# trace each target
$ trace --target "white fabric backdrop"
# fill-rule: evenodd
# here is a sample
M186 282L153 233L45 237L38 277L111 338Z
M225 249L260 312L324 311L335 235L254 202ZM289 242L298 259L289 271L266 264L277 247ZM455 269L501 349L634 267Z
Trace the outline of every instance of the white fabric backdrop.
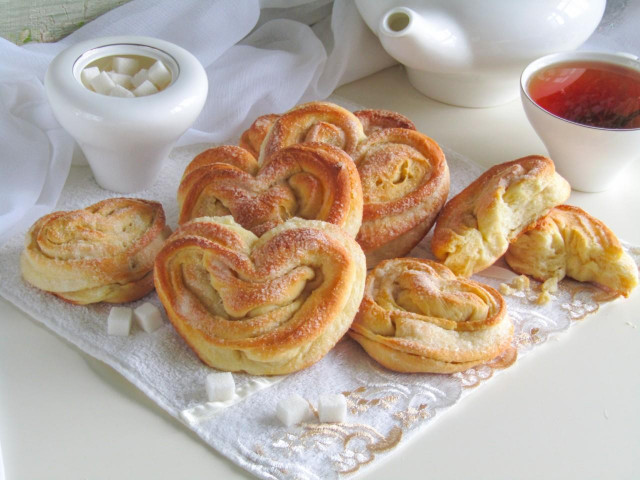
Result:
M25 228L54 207L69 171L74 143L53 118L45 96L42 81L48 64L55 55L68 46L83 40L100 36L131 34L154 36L173 42L192 52L206 68L210 87L208 100L194 127L181 138L180 144L208 141L221 142L234 138L258 116L265 113L285 111L299 102L325 98L338 86L394 64L361 19L352 0L190 0L179 2L168 0L134 0L90 22L60 42L49 44L30 44L20 47L0 38L0 211L0 245L15 231ZM582 48L613 51L626 51L640 56L640 0L609 0L603 21L592 37Z
M69 171L74 142L61 128L53 117L47 102L42 83L48 64L54 56L68 46L86 39L102 36L130 34L153 36L173 42L192 52L205 67L209 80L209 96L203 111L193 127L180 140L181 144L207 141L220 142L234 138L258 116L265 113L285 111L299 102L325 98L338 86L394 64L361 19L351 0L262 0L171 1L134 0L96 19L57 43L17 46L0 38L0 195L0 243L4 242L14 230L23 229L54 207Z

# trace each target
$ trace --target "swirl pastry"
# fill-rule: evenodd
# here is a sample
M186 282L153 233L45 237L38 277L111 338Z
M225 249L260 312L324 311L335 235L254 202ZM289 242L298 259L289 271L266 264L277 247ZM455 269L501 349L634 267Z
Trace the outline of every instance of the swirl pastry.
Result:
M239 144L239 146L250 152L256 159L259 157L261 146L272 125L281 116L277 114L269 114L258 117L252 124L242 135Z
M400 258L383 261L367 275L364 297L358 313L349 333L366 351L373 358L386 367L399 372L417 372L450 373L462 371L497 357L510 345L513 333L513 325L507 314L505 302L500 294L491 287L468 279L456 277L447 267L430 260L415 258Z
M354 154L360 142L366 138L360 120L351 112L337 105L326 102L309 102L295 107L279 117L272 125L261 147L260 160L261 164L267 158L283 148L295 144L309 142L320 142L329 144L341 149L349 155Z
M225 146L211 149L196 157L186 170L178 190L178 201L180 209L179 224L203 216L221 216L231 214L239 224L259 235L292 217L321 220L338 225L354 237L359 229L362 217L362 197L360 181L357 170L349 157L342 151L329 145L318 143L309 143L287 147L275 153L258 169L255 159L249 152L239 147Z
M401 128L413 130L417 130L412 121L406 117L396 112L385 110L369 109L354 112L354 114L360 121L367 136L378 130L390 128Z
M432 242L432 250L435 256L458 275L469 276L489 266L505 253L510 242L516 239L525 228L546 214L551 208L564 202L570 195L570 186L555 170L553 162L547 157L534 155L497 165L488 170L445 205L437 221Z
M176 330L207 365L223 370L272 375L290 373L309 366L323 357L348 330L362 298L366 271L364 255L355 240L333 224L296 218L291 219L269 231L259 238L228 217L200 217L183 225L172 235L156 258L155 275L156 290Z
M101 302L117 303L137 300L153 290L153 280L152 271L155 257L170 232L165 223L165 215L160 203L145 200L125 198L115 198L102 201L81 210L55 212L41 218L31 227L26 236L25 246L20 259L23 278L29 283L36 287L54 294L67 301L77 304L87 304Z
M404 256L419 242L432 226L438 213L446 201L449 190L449 172L445 157L438 144L428 137L414 130L391 128L374 131L359 147L354 157L361 178L364 204L362 225L357 238L367 257L368 266L373 267L383 259Z
M623 249L618 239L606 225L583 210L574 206L562 205L552 209L549 214L530 227L512 243L506 253L505 258L510 267L518 273L529 275L540 281L545 281L551 278L562 279L565 275L582 282L592 282L615 294L627 297L638 284L638 268L633 260Z

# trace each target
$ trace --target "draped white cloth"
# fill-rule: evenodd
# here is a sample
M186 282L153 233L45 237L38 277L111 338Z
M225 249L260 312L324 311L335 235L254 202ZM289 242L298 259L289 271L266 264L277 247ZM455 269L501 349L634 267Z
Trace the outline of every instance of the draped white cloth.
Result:
M300 102L326 98L337 86L370 74L394 63L362 20L351 0L215 0L193 0L182 2L167 0L134 0L105 14L56 43L18 46L0 38L0 195L0 245L15 231L25 228L54 207L69 172L74 142L53 117L44 92L43 79L49 63L58 52L79 41L102 36L133 34L157 37L177 44L193 53L205 67L209 81L208 100L196 123L178 143L221 142L234 138L258 116L265 113L282 112Z

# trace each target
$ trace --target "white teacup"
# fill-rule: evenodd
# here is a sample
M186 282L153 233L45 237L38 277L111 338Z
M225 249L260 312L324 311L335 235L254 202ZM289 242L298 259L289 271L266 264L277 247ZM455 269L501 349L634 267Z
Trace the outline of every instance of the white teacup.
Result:
M520 82L521 98L525 112L531 124L545 145L560 174L568 180L574 189L589 192L599 192L609 188L627 165L640 157L640 128L626 129L603 128L590 126L564 119L540 107L530 95L529 86L531 78L540 70L556 64L575 61L600 62L623 66L640 72L640 63L635 55L575 51L549 55L540 58L529 64L522 73Z

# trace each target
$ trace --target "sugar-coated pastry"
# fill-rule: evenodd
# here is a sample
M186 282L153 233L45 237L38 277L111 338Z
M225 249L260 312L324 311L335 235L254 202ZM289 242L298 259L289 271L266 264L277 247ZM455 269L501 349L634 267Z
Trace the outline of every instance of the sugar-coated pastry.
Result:
M449 373L463 371L476 365L485 363L498 356L512 343L513 325L507 314L506 305L501 295L491 287L456 275L444 265L430 260L417 258L398 258L381 262L367 276L364 296L358 313L349 333L365 350L374 359L386 367L399 372L416 372Z
M290 145L307 142L320 142L330 144L343 150L349 155L353 155L359 144L366 137L360 120L351 112L337 105L327 102L311 102L297 106L280 116L272 125L261 147L260 162L264 163L265 159L279 150Z
M338 225L355 238L362 222L362 190L357 170L350 157L341 150L323 143L306 143L286 147L273 154L258 168L255 158L241 147L227 146L213 148L196 157L186 170L178 190L178 202L180 209L179 224L198 217L232 215L237 222L257 235L261 235L268 230L292 217L321 220Z
M415 130L396 128L388 128L375 131L360 145L354 157L361 178L364 204L362 225L357 238L367 257L368 266L372 267L382 260L406 255L424 236L432 226L438 213L446 201L450 184L449 171L444 154L436 142Z
M359 119L362 124L364 132L367 136L380 129L395 128L401 128L413 130L416 130L414 123L406 117L396 112L386 110L372 109L354 111L354 115Z
M77 304L87 304L101 302L117 303L137 300L153 290L153 278L152 273L155 257L170 232L165 223L165 215L160 203L146 200L127 198L115 198L102 201L81 210L55 212L41 218L31 227L26 236L25 246L20 259L23 278L29 283L36 287L54 294L67 301Z
M309 366L324 356L347 331L358 309L362 296L366 274L365 259L361 249L352 237L337 226L321 221L293 218L258 237L235 222L231 216L197 218L181 226L168 240L156 259L154 274L157 293L177 331L207 365L223 370L272 375L290 373Z
M259 117L252 124L241 136L239 146L250 152L256 159L259 157L261 146L272 125L281 116L277 114L267 114Z
M506 252L510 241L515 240L526 227L546 214L551 208L564 202L570 196L570 184L556 172L553 162L547 157L532 155L492 167L446 204L437 221L432 242L432 250L435 256L458 275L469 276L491 265Z
M638 284L638 267L630 256L625 252L616 236L606 225L580 208L560 204L521 235L509 246L505 258L510 267L518 273L529 275L540 281L546 281L552 278L560 280L566 276L585 282L592 282L611 292L627 297Z

